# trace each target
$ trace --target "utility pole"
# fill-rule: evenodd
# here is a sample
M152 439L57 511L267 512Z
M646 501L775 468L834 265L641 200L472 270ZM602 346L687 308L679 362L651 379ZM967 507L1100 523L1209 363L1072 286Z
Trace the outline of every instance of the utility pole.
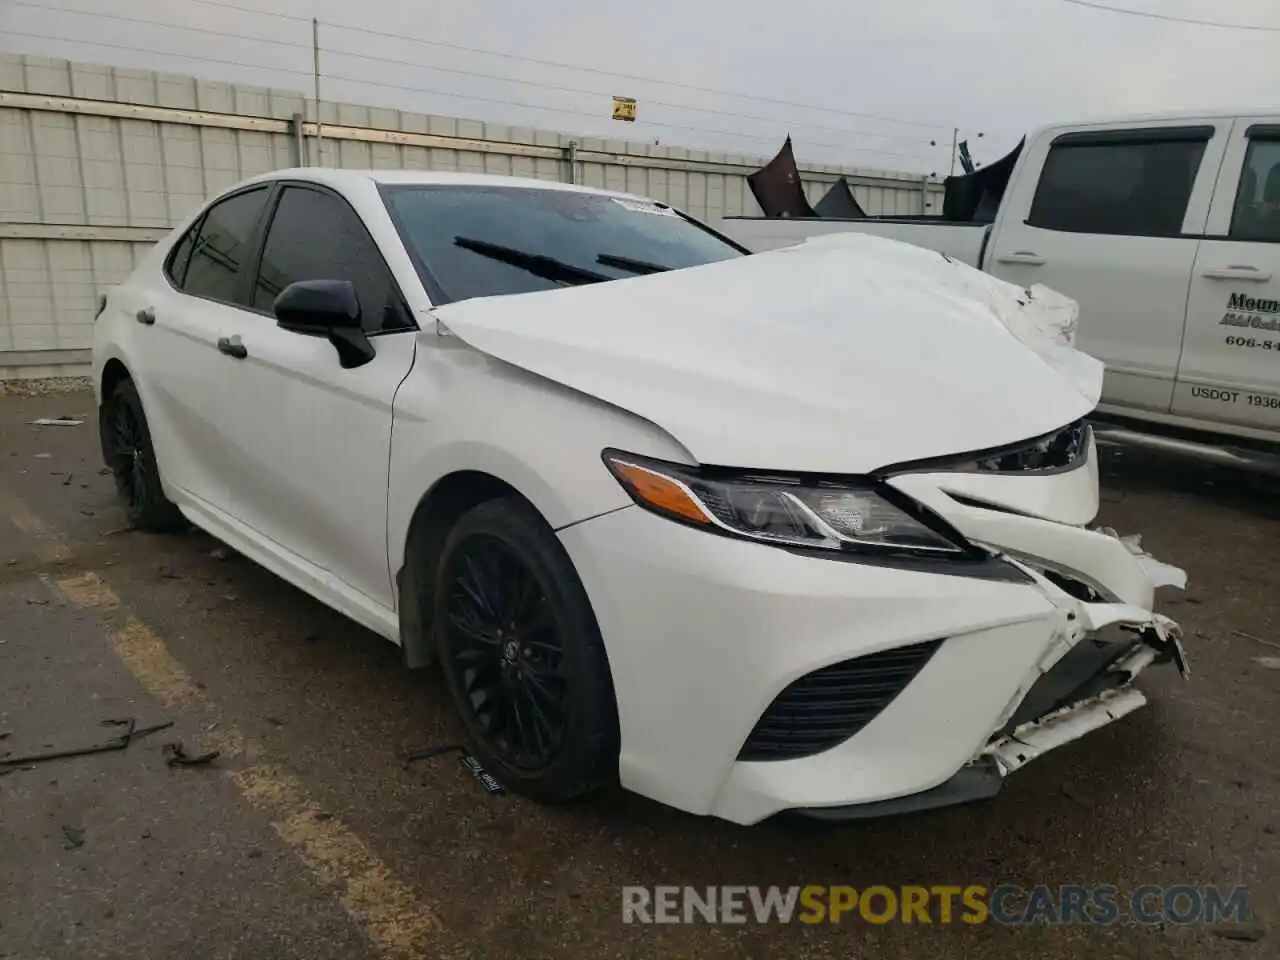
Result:
M954 177L954 171L958 142L958 127L953 128L953 139L951 153L950 175Z
M316 165L323 166L322 151L322 134L320 92L320 69L319 60L320 54L318 26L318 18L313 17L313 68L314 90L314 114L316 134Z

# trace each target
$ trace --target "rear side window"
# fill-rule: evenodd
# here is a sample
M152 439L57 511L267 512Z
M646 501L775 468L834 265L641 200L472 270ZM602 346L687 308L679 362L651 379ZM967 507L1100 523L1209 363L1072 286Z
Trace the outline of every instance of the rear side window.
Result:
M240 293L242 273L246 266L245 260L250 251L255 230L269 192L265 186L231 196L213 205L200 223L185 274L181 279L180 288L189 295L235 304L243 304Z
M1267 242L1280 242L1280 127L1273 135L1269 133L1266 139L1256 138L1250 140L1238 190L1230 232L1231 239Z
M301 187L286 187L282 192L265 241L252 303L254 309L270 314L276 296L292 282L307 280L348 280L354 285L361 308L362 326L368 334L412 328L389 268L358 215L346 202L329 193Z
M1145 131L1066 135L1054 142L1045 161L1027 223L1043 229L1111 235L1146 236L1172 236L1180 234L1194 183L1212 128L1196 128L1191 131Z
M180 290L183 286L192 250L201 225L201 219L198 220L189 228L174 248L170 255L165 269L170 279Z

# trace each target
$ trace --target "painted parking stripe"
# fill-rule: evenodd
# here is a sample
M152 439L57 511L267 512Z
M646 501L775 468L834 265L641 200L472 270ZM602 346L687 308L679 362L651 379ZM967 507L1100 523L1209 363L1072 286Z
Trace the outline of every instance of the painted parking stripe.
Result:
M33 541L38 559L45 563L65 563L71 559L71 552L60 536L33 513L29 509L23 501L0 486L0 514L7 518L17 529L24 533Z
M409 885L399 879L357 834L314 802L299 779L266 759L263 749L236 730L223 725L202 737L225 758L245 765L224 771L247 802L269 819L274 830L324 886L333 888L342 906L385 960L417 960L428 957L462 957L469 954ZM171 709L217 713L215 707L154 631L124 609L124 605L97 572L87 571L61 577L40 577L75 607L102 614L124 614L123 626L108 633L114 653L149 692ZM0 511L35 542L39 557L46 562L69 563L74 555L61 536L32 513L20 499L0 488Z

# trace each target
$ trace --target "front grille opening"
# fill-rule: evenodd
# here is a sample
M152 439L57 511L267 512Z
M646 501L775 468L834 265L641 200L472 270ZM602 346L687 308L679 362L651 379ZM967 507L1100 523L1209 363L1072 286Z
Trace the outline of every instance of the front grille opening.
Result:
M815 755L846 741L867 725L908 686L943 643L940 639L862 656L827 666L795 680L780 693L761 716L738 754L739 761L782 761Z

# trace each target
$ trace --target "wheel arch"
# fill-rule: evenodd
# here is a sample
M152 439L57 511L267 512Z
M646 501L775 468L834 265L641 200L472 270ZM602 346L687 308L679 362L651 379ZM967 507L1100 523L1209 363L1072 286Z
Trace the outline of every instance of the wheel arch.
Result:
M404 548L395 576L399 602L400 636L405 662L411 670L428 666L433 662L435 653L430 632L430 587L449 531L466 512L486 501L509 496L521 499L546 525L549 532L555 530L537 504L507 479L480 469L458 469L439 478L418 500L408 525L404 541Z
M99 402L105 402L120 383L127 379L132 379L132 375L125 363L117 357L112 356L104 364L99 379L98 387L99 393Z
M108 442L107 437L107 403L121 383L132 379L131 373L125 363L117 357L113 356L105 360L95 385L97 396L97 421L100 446L104 461L107 461Z

